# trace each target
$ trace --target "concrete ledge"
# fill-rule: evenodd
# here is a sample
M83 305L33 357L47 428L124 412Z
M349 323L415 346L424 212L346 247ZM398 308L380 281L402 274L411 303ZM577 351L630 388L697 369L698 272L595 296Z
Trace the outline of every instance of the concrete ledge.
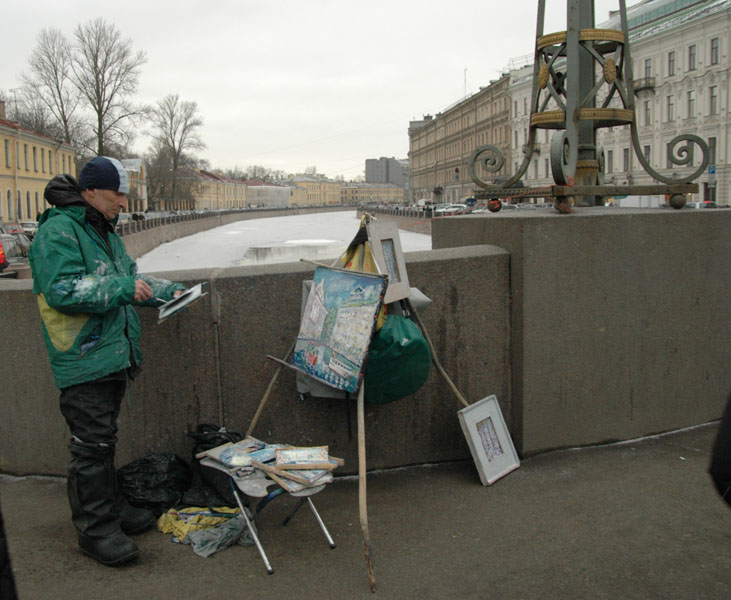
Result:
M690 211L587 208L566 216L550 211L522 211L441 219L433 221L432 247L441 248L490 243L507 249L511 256L512 323L511 328L512 397L514 438L525 455L546 450L636 437L702 423L719 418L731 385L731 301L728 290L731 279L731 210Z
M199 423L212 422L245 433L276 367L264 355L283 356L298 334L302 281L311 277L312 267L301 262L217 270L183 271L161 274L188 284L206 280L209 294L182 314L157 326L155 310L139 310L143 323L143 374L131 385L121 413L117 462L119 466L153 451L175 452L188 459L193 444L185 434ZM434 301L423 317L441 360L459 389L472 402L494 392L500 398L506 418L510 419L508 255L503 249L487 246L406 254L410 281ZM58 408L58 393L53 383L42 338L40 321L30 281L0 281L0 297L7 319L0 333L0 345L7 350L3 362L3 400L0 404L0 471L16 474L62 474L66 473L68 433ZM434 369L426 385L414 395L389 405L367 405L368 467L379 468L466 458L470 455L457 421L458 403ZM357 469L357 434L354 402L297 398L294 372L284 369L254 433L262 439L300 444L328 444L333 454L346 458L346 473Z

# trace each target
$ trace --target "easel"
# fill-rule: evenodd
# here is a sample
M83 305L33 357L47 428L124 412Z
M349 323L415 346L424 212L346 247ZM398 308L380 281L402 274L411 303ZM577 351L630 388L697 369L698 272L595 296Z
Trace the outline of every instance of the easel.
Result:
M376 583L368 522L367 505L365 429L365 413L364 409L365 387L362 381L357 396L358 465L359 485L359 515L364 544L364 552L367 572L371 593L376 591ZM437 358L434 346L421 319L409 299L405 298L403 302L424 335L430 350L433 363L452 391L463 406L468 407L468 403L451 380ZM292 367L287 362L295 347L296 341L289 349L282 360L267 354L268 359L279 364L273 375L246 434L251 435L255 427L283 366ZM358 268L353 270L362 272L365 252L361 252L359 257ZM326 265L302 259L301 261L306 262L319 266L328 267ZM377 263L375 268L381 273Z

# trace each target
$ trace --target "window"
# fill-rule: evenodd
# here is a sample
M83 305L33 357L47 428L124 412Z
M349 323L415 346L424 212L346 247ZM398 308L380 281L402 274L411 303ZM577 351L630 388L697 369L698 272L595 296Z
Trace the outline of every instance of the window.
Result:
M669 168L673 168L673 164L671 160L671 147L669 143L666 146L666 167Z
M649 100L645 100L643 105L644 111L644 125L646 126L650 126L651 124L651 109L650 102Z
M517 117L518 115L518 105L517 101L518 100L514 101L514 117Z
M31 212L31 196L30 191L26 191L26 206L27 212L25 217L30 218Z
M66 173L66 157L64 153L62 156L62 173Z
M514 143L515 149L518 149L519 144L518 139L518 130L514 131Z
M527 110L527 98L524 97L523 100L523 114L526 115L528 111Z
M48 150L48 157L49 169L49 173L53 174L53 168L52 155L52 151L50 150Z
M717 86L711 86L709 89L709 115L714 115L718 114L718 90Z
M12 193L10 189L8 189L7 192L6 196L7 208L7 215L9 221L12 217Z
M42 172L45 173L46 171L46 161L45 159L46 155L43 149L41 149L40 154L41 154L41 158Z
M5 156L5 164L6 168L10 168L11 167L10 158L10 144L8 139L4 140Z
M606 172L609 173L613 173L614 171L613 158L613 150L608 150L606 156Z
M708 151L709 161L709 165L716 165L716 137L708 137L708 145L709 153Z
M691 71L696 69L696 46L697 45L693 44L688 47L688 70Z
M666 121L672 121L675 119L674 110L674 95L668 95L666 99L666 117L667 115Z
M675 75L675 51L671 51L668 53L667 72L668 76L672 76Z
M652 60L651 58L647 58L644 62L644 77L649 79L652 75Z
M35 172L39 171L38 170L37 152L37 148L35 146L32 148L33 162L33 167Z
M710 64L714 65L718 64L719 60L719 38L712 38L710 41Z
M630 169L630 159L629 148L624 148L623 151L623 171L627 173Z
M28 171L29 167L28 144L24 144L24 162L25 170Z
M544 177L549 177L550 173L550 169L549 160L547 157L545 160L544 158Z
M689 90L687 93L687 114L688 118L692 118L696 116L695 111L695 90Z
M649 145L644 145L643 148L643 153L645 160L649 163L647 164L651 164L651 146Z
M16 168L19 169L21 168L20 156L19 149L19 142L15 142L15 146L16 164Z

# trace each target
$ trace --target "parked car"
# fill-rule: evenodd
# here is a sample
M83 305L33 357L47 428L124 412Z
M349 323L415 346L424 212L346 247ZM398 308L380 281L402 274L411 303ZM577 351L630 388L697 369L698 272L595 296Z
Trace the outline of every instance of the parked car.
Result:
M35 221L22 221L20 224L26 236L31 240L32 240L37 232L38 228L38 223Z
M30 239L25 234L22 227L17 222L10 222L6 223L0 223L0 234L4 234L13 236L21 250L22 256L28 256L28 253L31 243Z
M21 263L25 262L22 252L22 250L14 234L0 233L0 272L4 271L9 266L15 263Z
M469 211L467 205L463 204L448 204L446 205L439 205L435 208L434 212L435 216L444 216L460 214L465 214Z

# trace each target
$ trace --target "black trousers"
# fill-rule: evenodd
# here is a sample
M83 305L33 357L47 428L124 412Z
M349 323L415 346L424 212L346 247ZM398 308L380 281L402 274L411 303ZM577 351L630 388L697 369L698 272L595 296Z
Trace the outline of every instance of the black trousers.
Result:
M117 420L127 383L123 377L111 377L72 386L60 391L60 409L68 424L72 436L69 446L71 454L68 470L67 491L72 514L72 520L78 532L91 537L104 537L118 530L121 526L120 515L122 507L114 461L117 438Z

